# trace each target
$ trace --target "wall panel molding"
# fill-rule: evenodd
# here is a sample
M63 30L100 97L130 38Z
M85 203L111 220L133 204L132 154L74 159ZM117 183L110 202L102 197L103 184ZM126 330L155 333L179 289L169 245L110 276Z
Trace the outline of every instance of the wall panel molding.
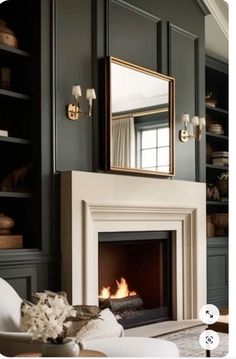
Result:
M208 277L208 302L216 305L219 307L226 307L228 304L228 240L223 238L216 238L218 237L208 240L207 247ZM211 267L214 266L214 268Z
M126 1L122 0L107 0L107 3L109 7L109 3L113 3L124 7L143 16L145 16L151 20L155 22L157 22L161 21L161 18L157 17L157 16L138 7L133 5Z
M162 35L163 31L162 19L161 18L126 1L122 0L106 0L106 33L105 37L106 45L106 55L109 56L119 57L130 62L134 62L141 66L150 68L156 71L161 71L162 63L162 53L163 39ZM142 56L137 50L142 47ZM130 48L132 48L134 53L132 59ZM146 56L149 60L144 61L145 53L146 49ZM126 33L122 28L125 26ZM121 53L121 55L117 56L116 53ZM130 40L129 46L126 42ZM120 41L118 40L120 34Z
M179 130L182 129L181 116L182 112L187 112L193 115L200 115L200 107L201 103L200 96L200 89L199 82L201 78L201 73L199 57L199 37L195 34L170 22L167 24L168 28L168 75L172 76L176 78L176 160L177 158L176 169L177 178L182 179L197 180L199 176L199 149L194 140L184 144L178 141L179 136L178 135ZM183 172L183 163L188 163L189 165Z
M173 24L169 22L168 25L168 44L169 44L168 48L169 54L168 59L169 73L171 76L171 66L173 62L172 46L173 40L173 33L176 32L180 34L182 36L188 38L194 42L196 44L198 41L198 36L188 31ZM197 58L197 53L198 47L199 46L195 45L196 46L194 54L194 58L198 63Z
M35 265L34 267L25 265L27 266L17 266L5 267L4 269L0 268L0 276L7 281L8 281L22 298L26 298L30 299L33 292L36 292L38 286L37 279L37 268Z

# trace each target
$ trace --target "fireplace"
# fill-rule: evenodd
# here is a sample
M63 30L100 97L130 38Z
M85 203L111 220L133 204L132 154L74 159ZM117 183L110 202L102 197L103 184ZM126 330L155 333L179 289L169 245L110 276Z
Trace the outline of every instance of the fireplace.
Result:
M99 239L100 233L130 232L162 232L169 231L175 234L171 244L172 290L172 311L171 316L174 320L197 319L200 309L206 302L206 210L205 205L206 191L204 183L191 182L152 178L72 171L61 173L61 221L62 289L68 293L69 300L74 304L85 304L98 305L99 281Z
M102 309L107 307L110 308L124 328L129 328L172 319L172 231L152 231L138 232L134 231L132 232L107 232L99 233L98 237L99 245L98 265L99 281L99 304Z

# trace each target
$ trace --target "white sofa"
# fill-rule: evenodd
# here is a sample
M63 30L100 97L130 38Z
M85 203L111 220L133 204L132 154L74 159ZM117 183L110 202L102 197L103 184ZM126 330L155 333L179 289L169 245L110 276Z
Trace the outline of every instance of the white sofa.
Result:
M4 280L0 277L0 354L7 356L15 356L21 353L32 352L42 352L43 344L40 342L32 342L31 334L22 332L20 330L21 311L20 311L22 300L13 288ZM92 340L89 340L89 336L84 340L79 341L80 347L84 349L91 349L101 351L111 357L178 357L179 355L177 347L174 343L160 339L150 338L119 337L117 336L122 334L119 331L116 333L117 337L101 338Z
M13 288L4 280L0 277L0 353L6 356L14 356L21 353L28 352L42 352L42 343L34 342L31 341L32 337L29 333L20 332L20 327L21 311L20 311L22 300Z

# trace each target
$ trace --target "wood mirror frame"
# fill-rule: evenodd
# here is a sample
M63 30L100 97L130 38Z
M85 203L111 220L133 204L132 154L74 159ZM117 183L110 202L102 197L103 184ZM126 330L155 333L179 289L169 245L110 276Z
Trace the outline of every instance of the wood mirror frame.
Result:
M105 62L105 121L106 159L106 170L112 172L123 172L133 174L139 174L165 176L174 176L175 172L175 159L174 140L175 136L174 121L174 102L175 80L170 77L114 57L106 57Z

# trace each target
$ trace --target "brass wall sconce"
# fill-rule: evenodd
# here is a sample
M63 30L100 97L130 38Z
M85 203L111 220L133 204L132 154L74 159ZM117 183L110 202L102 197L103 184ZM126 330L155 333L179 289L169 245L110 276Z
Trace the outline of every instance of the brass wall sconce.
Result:
M205 117L203 117L193 116L191 120L190 119L190 115L187 113L183 113L182 117L182 121L184 125L184 129L179 131L179 135L180 141L185 143L189 141L189 139L195 139L198 143L201 139L201 135L202 129L205 125L206 124ZM192 128L191 132L188 130L189 124Z
M81 87L79 85L75 84L72 88L72 95L74 98L74 102L67 105L67 107L66 114L68 119L73 120L77 120L81 118L83 116L88 115L90 119L91 117L92 119L92 103L95 98L96 100L96 94L94 89L89 87L86 91L86 100L87 98L89 104L88 111L86 112L81 111L81 108L79 103L79 99L82 95Z

